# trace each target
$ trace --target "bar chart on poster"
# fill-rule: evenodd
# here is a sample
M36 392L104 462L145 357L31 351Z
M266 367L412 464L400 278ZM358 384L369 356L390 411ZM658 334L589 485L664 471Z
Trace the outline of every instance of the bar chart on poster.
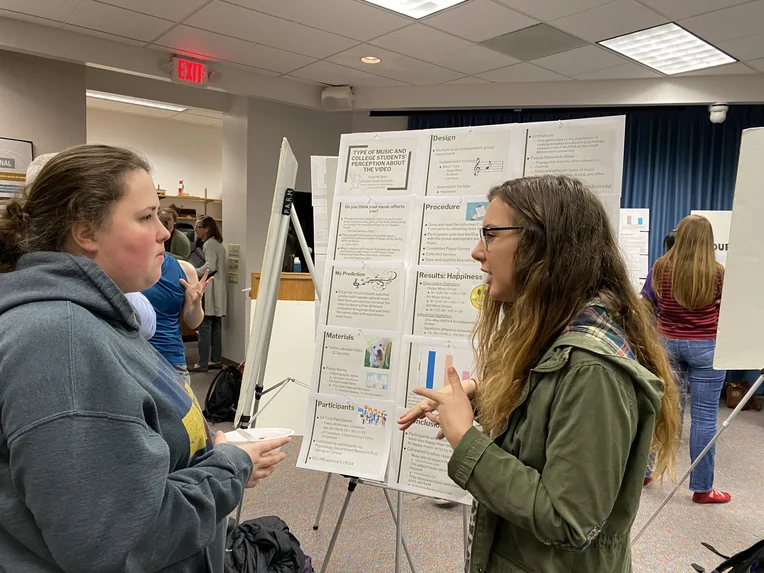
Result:
M402 433L394 422L399 414L420 401L414 388L443 389L448 383L447 371L453 367L463 380L478 376L472 336L486 296L485 276L471 256L478 243L491 187L521 176L567 174L581 178L604 203L614 229L618 229L625 120L624 116L584 120L342 135L333 198L327 206L329 225L325 274L306 433L297 466L379 481L394 489L470 504L472 498L447 476L452 449L446 441L437 439L439 427L424 417Z

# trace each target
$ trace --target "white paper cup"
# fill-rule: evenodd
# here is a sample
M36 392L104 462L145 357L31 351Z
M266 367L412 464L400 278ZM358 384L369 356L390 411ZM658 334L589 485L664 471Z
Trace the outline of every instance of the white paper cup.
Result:
M236 430L225 434L227 441L232 444L239 444L263 441L286 437L290 436L294 434L294 430L283 428L256 428Z

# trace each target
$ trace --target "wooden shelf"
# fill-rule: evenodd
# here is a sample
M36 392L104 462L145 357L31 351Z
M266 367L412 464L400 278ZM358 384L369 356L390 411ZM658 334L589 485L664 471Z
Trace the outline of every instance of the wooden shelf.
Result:
M197 217L183 216L179 216L178 215L177 220L191 221L194 221L199 218ZM212 218L216 221L222 222L222 218Z
M181 201L185 200L194 201L201 201L209 203L222 203L222 199L212 198L206 198L187 195L181 196L166 196L160 196L160 200L163 199L171 199Z

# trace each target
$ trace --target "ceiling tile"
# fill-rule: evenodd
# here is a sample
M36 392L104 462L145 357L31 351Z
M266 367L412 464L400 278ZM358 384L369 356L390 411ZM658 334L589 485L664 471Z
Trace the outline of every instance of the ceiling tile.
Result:
M496 0L496 1L531 17L546 22L568 16L606 4L613 0Z
M395 14L372 5L354 0L333 0L329 2L322 2L315 0L226 0L231 3L331 32L361 41L366 41L412 24L411 19Z
M0 0L0 9L8 10L63 22L74 10L80 2L80 0Z
M67 19L66 23L78 26L147 42L159 36L173 26L172 22L126 10L109 5L97 3L92 0L84 0Z
M65 24L62 29L73 32L92 36L108 40L127 44L135 46L145 46L146 42L102 32L97 30L93 30L83 27Z
M433 27L473 41L478 42L503 34L534 25L537 21L489 0L474 0L463 5L459 5L430 17L423 19L423 23Z
M682 74L678 74L674 77L689 76L709 76L732 75L744 75L755 74L756 72L746 65L738 62L739 63L734 63L695 71Z
M373 73L410 84L417 85L433 85L459 78L464 75L445 68L364 44L328 58L331 62L364 71L373 67ZM371 52L382 60L379 64L371 66L360 61L360 58Z
M179 113L168 118L169 121L175 121L199 125L210 126L222 126L222 118L212 118L185 113Z
M671 20L676 20L710 12L748 2L751 0L638 0L643 4L647 6Z
M264 75L277 77L283 75L282 73L264 69L239 63L232 61L222 62L225 66L243 70L245 71L252 72Z
M288 77L294 76L298 78L331 85L370 86L393 86L406 85L399 82L386 78L381 77L325 61L319 61L295 72Z
M210 0L97 0L101 2L136 11L145 14L178 22L184 19L207 3Z
M415 24L383 36L372 41L369 43L377 46L416 58L431 61L446 52L450 52L473 45L470 42L449 34L421 24Z
M448 53L441 54L437 57L431 59L430 62L467 74L475 74L506 66L512 65L519 62L519 60L478 45L472 45L468 47Z
M468 77L461 78L447 82L443 85L449 85L470 84L480 84L491 83L486 80L477 77L471 76L466 76Z
M735 58L742 61L752 60L764 57L764 34L758 34L753 36L722 42L716 44L718 48Z
M27 14L0 9L0 18L5 18L22 21L53 27L59 28L63 26L63 22L40 17Z
M556 20L550 23L555 27L581 38L593 42L608 39L625 34L659 25L667 22L666 18L633 0L616 0L616 1L575 15Z
M532 61L534 64L566 76L573 76L617 66L628 63L625 59L597 46L591 45L565 52Z
M180 25L158 39L155 43L159 45L220 60L235 60L236 56L251 46L249 42L210 32Z
M129 105L118 112L127 114L166 119L179 113L176 111L165 110L136 105Z
M316 59L263 45L256 44L247 48L236 56L233 61L244 64L281 73L288 73L310 64Z
M503 83L520 82L533 82L556 81L568 80L567 78L553 72L528 63L522 63L481 74L477 77L493 82Z
M712 13L682 20L678 23L709 42L714 43L737 39L764 33L764 0L759 0L754 2L717 11Z
M536 25L499 36L483 41L481 45L521 61L531 61L552 55L569 51L589 44L586 41L564 32L545 23L541 23Z
M747 65L752 67L753 68L762 72L764 72L764 58L760 58L762 59L759 59L747 62Z
M186 20L185 24L199 28L247 40L316 58L323 58L350 48L359 42L327 32L216 0Z
M652 71L640 65L631 62L614 67L581 74L574 76L574 79L581 80L606 80L629 79L652 78L663 77L659 73Z
M107 100L100 99L98 98L86 97L86 107L96 109L112 111L119 111L130 105L125 103Z
M199 108L188 108L186 112L182 112L185 114L193 115L211 118L222 120L224 113L219 111L214 110L210 110Z

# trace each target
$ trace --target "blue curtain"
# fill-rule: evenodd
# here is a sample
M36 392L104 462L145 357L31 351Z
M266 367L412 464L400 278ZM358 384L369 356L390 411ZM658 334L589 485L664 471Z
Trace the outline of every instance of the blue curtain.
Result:
M764 105L730 106L725 123L711 124L707 106L637 108L575 109L511 111L422 113L409 115L408 129L423 129L572 119L616 115L626 115L625 151L621 206L625 208L649 208L651 221L650 238L650 265L663 253L663 237L693 210L730 210L732 206L741 133L746 128L764 126Z

